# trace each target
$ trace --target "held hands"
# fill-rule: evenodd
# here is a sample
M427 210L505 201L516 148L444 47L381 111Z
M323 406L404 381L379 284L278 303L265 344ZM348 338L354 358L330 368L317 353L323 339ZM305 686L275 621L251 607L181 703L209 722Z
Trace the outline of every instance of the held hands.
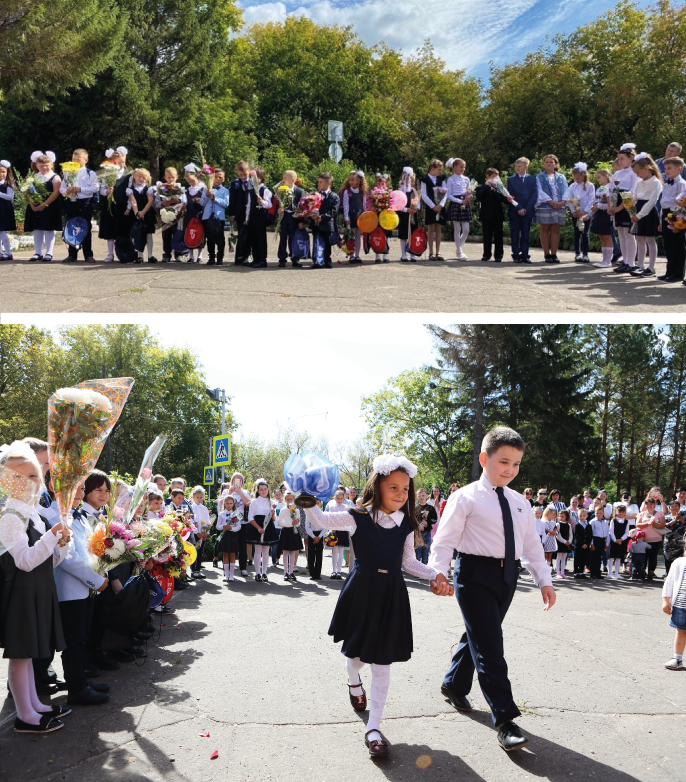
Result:
M454 588L449 583L446 578L442 573L438 573L435 579L431 580L430 587L432 593L438 596L454 596Z
M314 537L313 540L315 544L319 542L321 538L319 537Z
M542 598L544 602L544 611L549 611L554 605L556 601L556 595L555 591L552 586L545 586L541 588L541 592Z
M518 209L518 214L521 216L525 216L526 214L526 209L520 209L519 211Z

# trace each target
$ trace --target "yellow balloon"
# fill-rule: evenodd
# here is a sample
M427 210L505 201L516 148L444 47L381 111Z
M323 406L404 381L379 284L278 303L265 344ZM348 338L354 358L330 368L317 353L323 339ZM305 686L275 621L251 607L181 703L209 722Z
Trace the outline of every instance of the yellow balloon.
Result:
M394 211L386 209L388 210L382 210L379 215L379 223L384 230L393 230L399 225L399 215Z
M184 549L189 556L189 564L192 565L195 561L197 557L197 552L196 548L186 541L183 541L183 545Z

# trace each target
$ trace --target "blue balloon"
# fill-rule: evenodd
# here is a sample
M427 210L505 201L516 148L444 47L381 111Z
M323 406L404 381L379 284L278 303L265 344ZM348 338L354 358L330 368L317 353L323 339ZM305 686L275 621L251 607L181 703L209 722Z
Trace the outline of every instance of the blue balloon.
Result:
M329 500L334 493L339 483L339 470L337 465L333 464L320 454L310 451L291 455L284 466L284 478L295 494L303 492L315 497L325 503Z

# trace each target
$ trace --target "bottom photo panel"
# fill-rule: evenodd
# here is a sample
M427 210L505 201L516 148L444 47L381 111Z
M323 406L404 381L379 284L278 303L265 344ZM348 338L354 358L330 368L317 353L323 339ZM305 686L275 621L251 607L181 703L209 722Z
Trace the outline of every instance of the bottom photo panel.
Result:
M668 782L686 779L686 324L456 323L458 316L328 315L167 315L107 323L85 315L2 317L0 336L0 773L3 782L255 781L302 782L589 780Z

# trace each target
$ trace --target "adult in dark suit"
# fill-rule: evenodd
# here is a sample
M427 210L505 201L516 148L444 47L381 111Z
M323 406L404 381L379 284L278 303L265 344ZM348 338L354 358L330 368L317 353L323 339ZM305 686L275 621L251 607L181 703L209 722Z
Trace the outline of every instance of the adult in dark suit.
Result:
M530 230L534 215L534 211L537 200L537 185L535 177L526 173L530 162L527 158L521 157L515 163L515 174L507 178L507 189L517 203L516 207L511 203L508 210L508 217L510 228L512 255L514 263L531 263L529 252Z

